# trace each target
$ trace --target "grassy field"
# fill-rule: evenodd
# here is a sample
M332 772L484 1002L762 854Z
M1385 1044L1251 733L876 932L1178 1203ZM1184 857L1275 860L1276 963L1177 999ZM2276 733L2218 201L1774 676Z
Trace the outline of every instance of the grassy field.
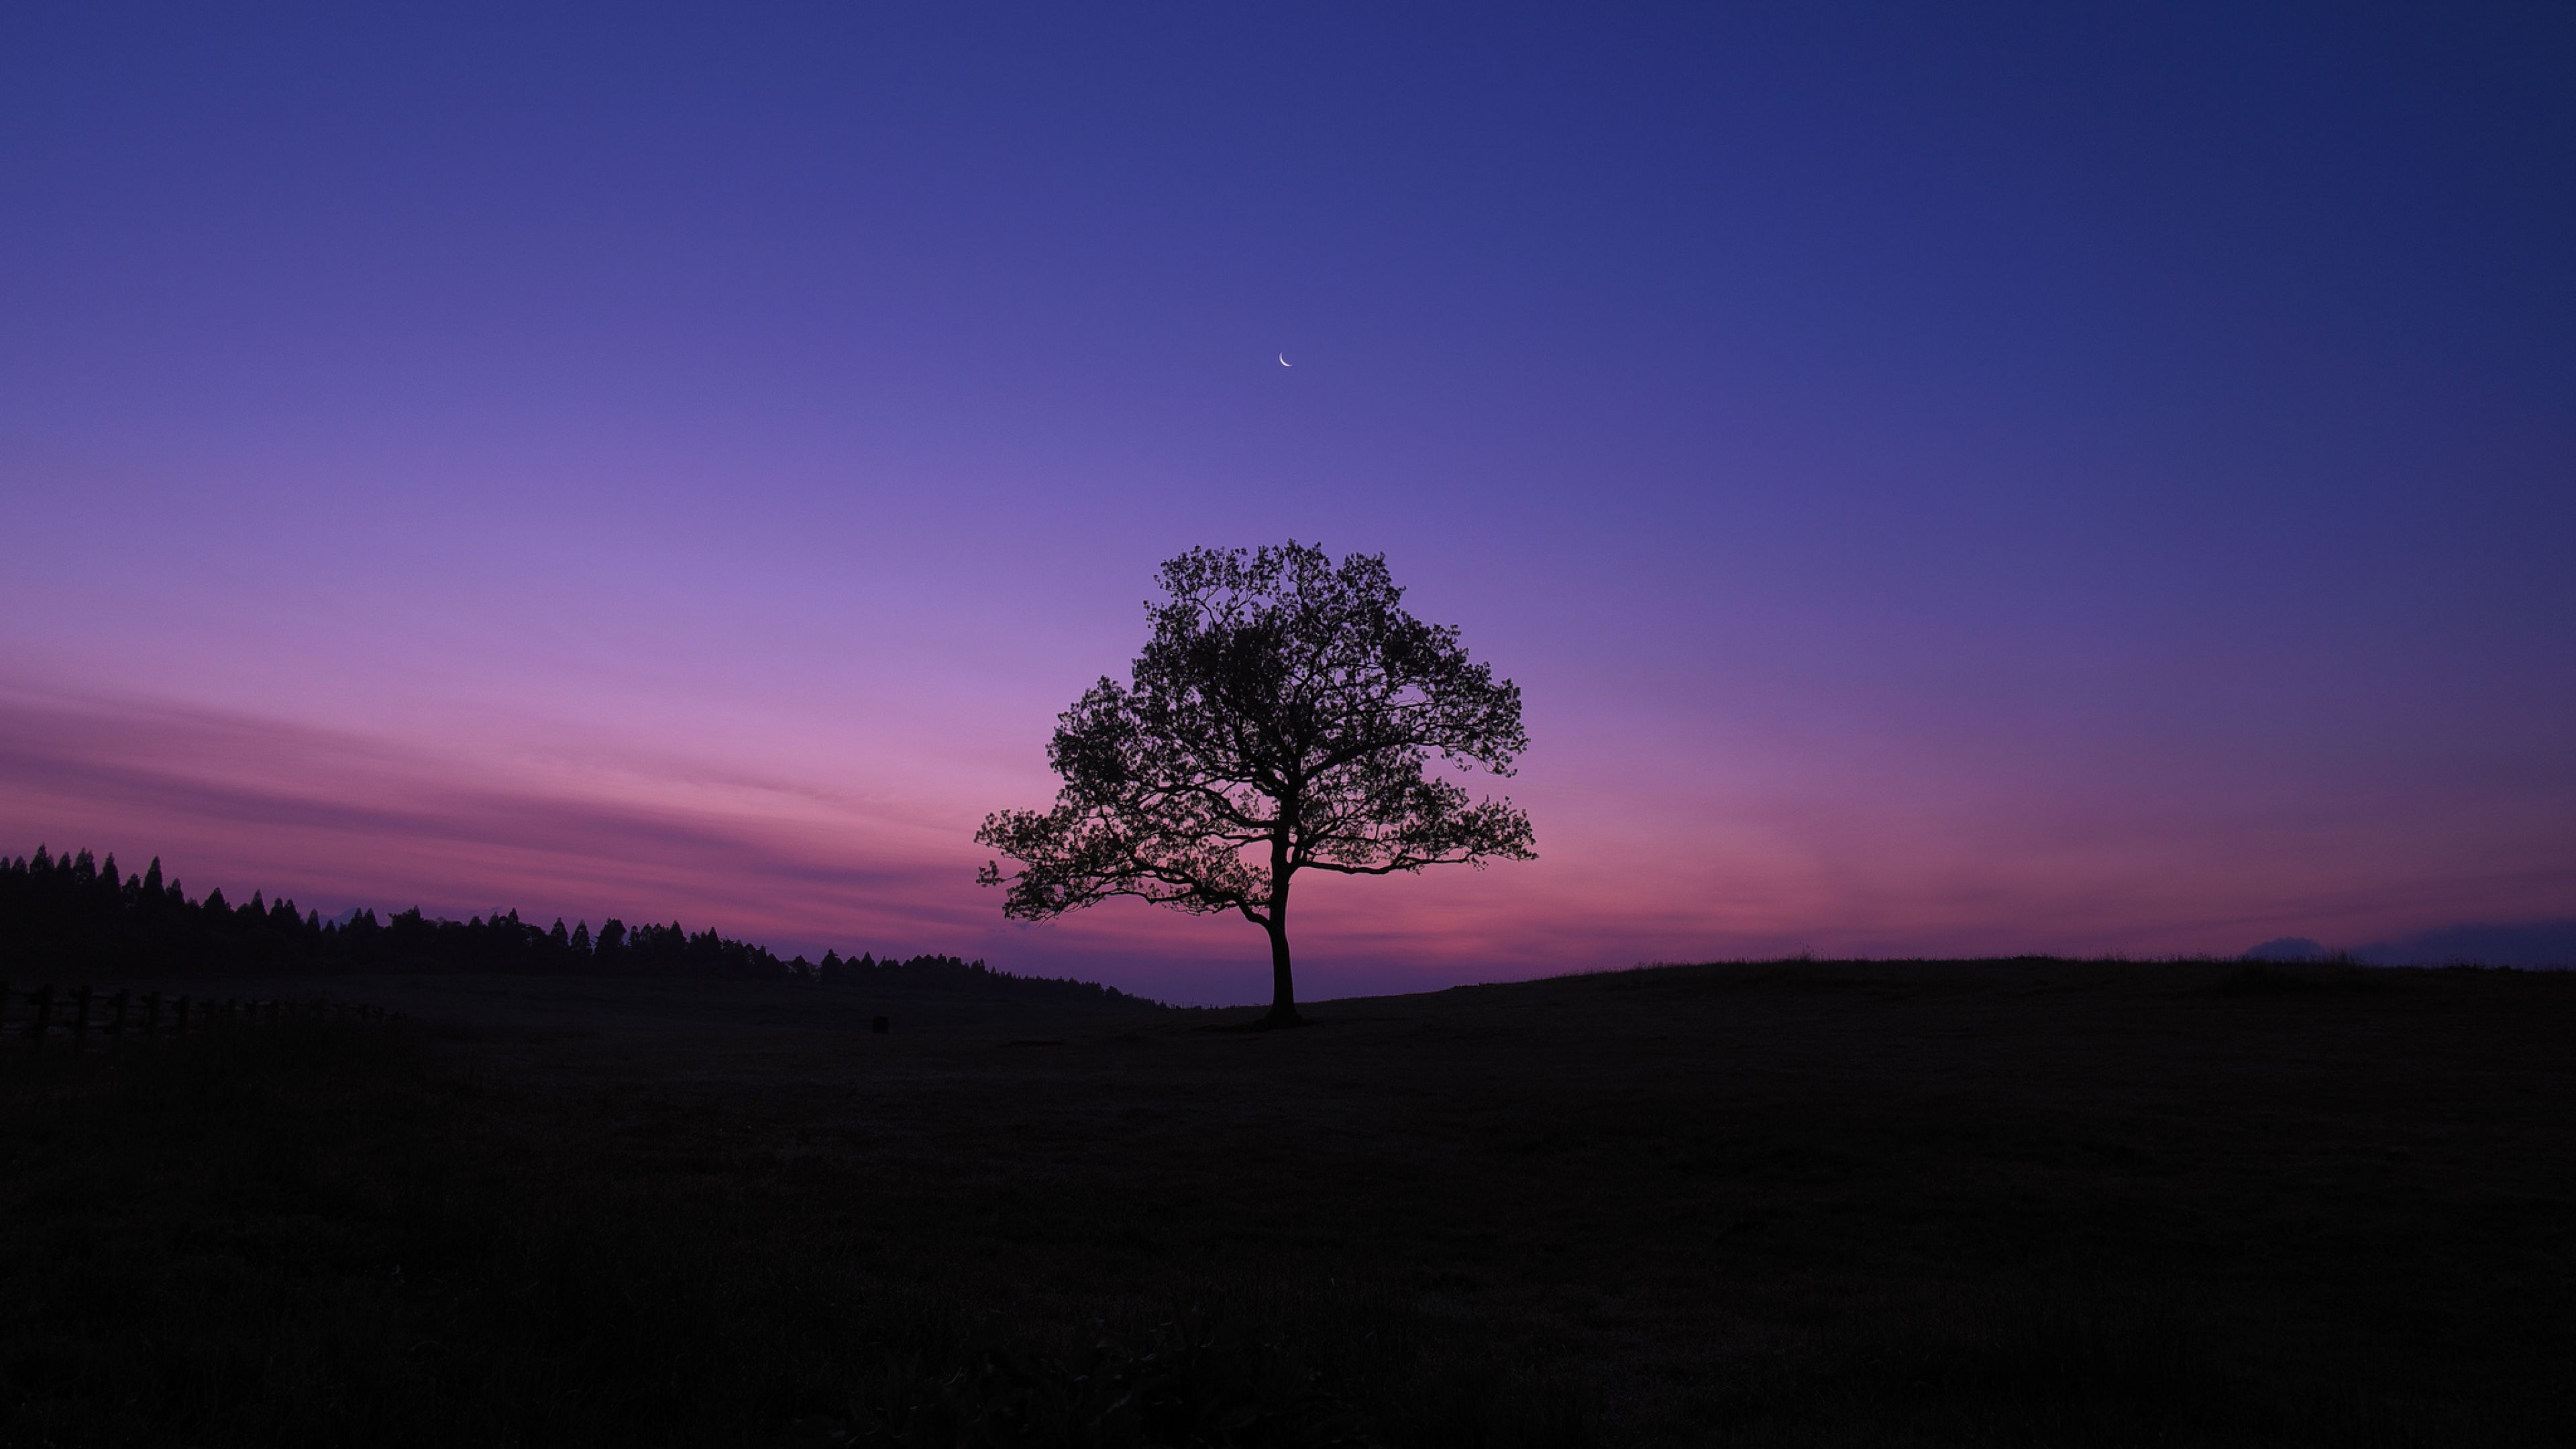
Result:
M83 1054L0 1041L0 1444L1772 1445L2007 1444L2571 1444L2576 1428L2576 974L1995 961L1688 967L1322 1004L1304 1032L1242 1032L1237 1014L853 999L782 987L473 978L352 983L341 994L405 1008L407 1025L305 1024Z

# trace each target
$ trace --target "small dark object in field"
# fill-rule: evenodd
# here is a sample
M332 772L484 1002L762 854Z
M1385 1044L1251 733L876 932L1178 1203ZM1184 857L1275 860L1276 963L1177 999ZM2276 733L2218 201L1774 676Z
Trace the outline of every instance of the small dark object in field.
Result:
M890 1032L890 1017L880 1015L872 1018L871 1025L872 1032L876 1034L886 1034Z

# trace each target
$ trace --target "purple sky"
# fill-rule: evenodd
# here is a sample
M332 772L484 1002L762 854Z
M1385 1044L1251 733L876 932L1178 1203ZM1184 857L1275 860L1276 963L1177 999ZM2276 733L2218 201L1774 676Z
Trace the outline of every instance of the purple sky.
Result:
M1187 547L1302 540L1385 554L1413 604L1524 686L1533 747L1510 791L1539 825L1537 864L1300 887L1300 980L1313 996L1669 959L1789 952L2234 951L2279 934L2354 943L2442 925L2576 917L2576 20L2565 7L2128 11L1783 8L1783 17L1163 7L628 11L28 5L0 12L0 849L87 844L238 896L715 925L781 949L945 950L1202 1001L1266 992L1260 933L1125 903L1032 930L971 884L980 816L1051 796L1042 750L1056 710L1133 656L1154 563Z

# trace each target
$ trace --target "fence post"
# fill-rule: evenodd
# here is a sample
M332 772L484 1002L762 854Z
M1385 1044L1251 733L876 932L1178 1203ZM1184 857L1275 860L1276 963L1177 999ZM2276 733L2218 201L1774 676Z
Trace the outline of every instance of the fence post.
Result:
M113 1010L108 1032L117 1045L121 1046L128 1015L128 991L120 988L111 999Z
M175 1004L175 1016L174 1029L176 1035L185 1036L190 1025L191 997L182 994Z
M73 1031L76 1053L84 1049L89 1031L93 991L89 985L81 984L75 991L76 1012Z
M28 1031L31 1041L40 1047L50 1025L54 1004L54 986L50 983L42 984L35 996L36 1014L29 1024Z
M0 980L0 1035L5 1035L7 1009L9 1002L9 992L8 983L4 980Z
M143 1033L148 1040L157 1038L157 1034L161 1004L161 993L155 990L146 993L143 999L144 1008Z

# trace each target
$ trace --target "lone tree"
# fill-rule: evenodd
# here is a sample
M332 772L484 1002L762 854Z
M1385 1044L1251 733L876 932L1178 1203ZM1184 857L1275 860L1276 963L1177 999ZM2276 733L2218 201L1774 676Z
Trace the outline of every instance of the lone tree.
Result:
M975 840L1022 863L1010 876L988 861L978 882L1006 886L1007 917L1046 920L1112 897L1133 896L1194 914L1236 911L1268 933L1274 974L1268 1026L1297 1024L1287 930L1291 881L1301 869L1367 876L1534 857L1531 822L1507 800L1473 800L1457 782L1433 772L1435 762L1507 776L1526 745L1518 687L1469 659L1454 628L1426 624L1406 612L1381 555L1350 555L1337 566L1322 549L1290 543L1283 548L1190 551L1161 566L1162 602L1147 604L1153 630L1125 685L1105 676L1060 717L1048 755L1063 783L1054 808L988 815Z

